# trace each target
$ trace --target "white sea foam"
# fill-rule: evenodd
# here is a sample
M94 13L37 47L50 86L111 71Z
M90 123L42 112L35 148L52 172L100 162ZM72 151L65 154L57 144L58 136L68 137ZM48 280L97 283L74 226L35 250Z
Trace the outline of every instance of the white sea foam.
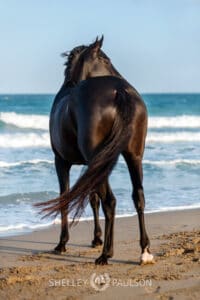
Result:
M3 112L1 113L0 114L0 120L7 124L13 125L20 128L39 129L48 130L49 126L49 118L48 116L40 115L30 115L18 114L14 112Z
M26 133L28 134L21 133L17 133L15 134L4 134L0 135L0 148L16 148L35 147L50 147L50 144L49 133L42 133L38 134L34 133Z
M28 230L33 230L37 229L41 228L40 229L50 226L54 224L53 220L52 222L48 222L44 224L31 225L31 224L22 223L14 225L2 226L0 226L0 232L3 232L1 233L8 231L6 232L13 231L23 231L21 232Z
M5 226L0 226L0 235L4 236L5 235L20 233L41 229L54 225L57 225L61 223L60 218L55 218L57 219L50 221L45 222L47 223L39 223L35 224L27 223L20 223L13 225L13 224ZM156 213L172 211L178 211L192 209L196 209L200 208L200 203L195 203L197 204L187 205L175 206L161 207L157 209L150 210L146 210L145 213L147 214L152 213ZM133 213L127 214L117 214L116 217L117 218L132 217L137 214L134 211ZM88 216L90 217L82 217L81 216L80 221L93 221L93 216ZM100 217L101 220L105 219L103 218L105 217ZM69 217L69 222L72 221L71 217L70 219Z
M38 133L30 132L28 133L16 133L0 134L0 148L15 148L36 147L50 147L50 141L49 134L48 132ZM176 131L178 132L149 132L147 136L146 142L149 143L155 143L158 142L163 143L190 142L200 142L200 132Z
M200 128L200 116L196 116L182 115L183 116L165 117L149 117L148 126L150 128Z
M17 166L22 166L28 164L36 164L34 165L42 163L53 164L53 161L49 160L35 159L32 160L23 161L13 162L0 161L0 167L3 168L9 168Z
M154 165L159 166L172 165L180 165L184 164L191 165L198 165L200 164L200 160L188 159L178 159L174 160L162 160L158 161L150 160L143 160L143 164ZM33 159L33 160L22 161L14 162L0 161L0 168L9 168L21 166L26 165L35 165L43 163L46 164L52 165L54 162L53 160L37 159ZM120 163L126 163L121 158Z
M200 142L200 133L198 132L189 132L185 131L183 132L165 133L149 133L147 136L146 142L150 143L159 142L165 143L180 142Z
M37 147L50 147L50 144L49 133L17 133L15 134L1 134L0 137L0 148L16 148ZM176 132L172 133L149 133L147 136L146 142L149 143L155 143L158 142L163 143L190 142L200 142L200 133L194 132Z
M200 160L186 159L177 159L175 160L162 160L158 161L144 160L143 163L146 164L161 166L164 165L179 165L183 164L192 165L198 165L200 164Z
M200 203L196 203L198 204L185 205L175 206L171 206L161 207L154 211L152 212L160 212L175 211L186 210L191 209L200 208ZM146 213L151 213L150 211Z
M14 112L1 112L0 115L0 120L7 124L10 124L16 126L20 128L39 129L48 130L49 126L49 116L41 115L36 115L18 114ZM149 117L148 126L150 128L200 128L200 116L196 116L182 115L183 116L165 117Z

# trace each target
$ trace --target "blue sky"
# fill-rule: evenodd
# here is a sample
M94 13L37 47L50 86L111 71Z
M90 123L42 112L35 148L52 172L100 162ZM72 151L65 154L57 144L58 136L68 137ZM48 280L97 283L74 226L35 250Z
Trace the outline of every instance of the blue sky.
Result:
M0 93L56 93L63 82L64 61L59 54L81 44L87 44L93 41L97 35L105 34L103 49L121 74L140 92L200 92L200 0L170 0L166 1L124 0L79 1L55 0L0 0Z

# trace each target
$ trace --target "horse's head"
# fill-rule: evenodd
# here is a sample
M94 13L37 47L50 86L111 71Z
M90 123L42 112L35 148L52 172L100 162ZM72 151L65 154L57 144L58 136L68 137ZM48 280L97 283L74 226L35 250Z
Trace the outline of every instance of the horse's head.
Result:
M121 77L120 75L111 64L110 59L106 55L101 49L103 42L103 35L100 40L97 38L94 43L93 43L88 46L80 46L73 49L68 56L67 68L66 69L65 74L67 78L67 81L71 82L76 83L80 81L91 77L104 76L112 75Z

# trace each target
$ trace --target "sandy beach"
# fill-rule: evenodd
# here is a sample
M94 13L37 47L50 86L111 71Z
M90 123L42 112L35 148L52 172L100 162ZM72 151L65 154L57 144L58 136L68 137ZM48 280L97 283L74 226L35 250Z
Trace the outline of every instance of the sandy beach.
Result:
M66 299L70 300L83 299L200 299L200 209L146 214L147 229L151 240L151 250L155 257L155 264L142 266L139 265L140 249L138 239L138 221L136 216L116 219L115 226L115 232L114 257L109 260L109 266L95 266L94 261L101 253L101 246L95 249L90 246L93 233L93 225L91 221L85 221L81 222L70 230L70 239L68 243L67 252L61 255L55 255L50 251L55 247L59 237L60 229L59 225L55 225L47 229L13 237L5 237L0 239L0 299Z

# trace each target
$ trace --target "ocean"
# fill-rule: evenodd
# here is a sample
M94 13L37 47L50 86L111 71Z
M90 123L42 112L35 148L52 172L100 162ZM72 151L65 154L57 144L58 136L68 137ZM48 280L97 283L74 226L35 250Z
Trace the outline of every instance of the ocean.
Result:
M0 95L0 236L18 234L31 231L48 226L54 223L59 223L59 216L56 220L48 219L42 219L38 212L32 205L37 202L49 199L58 195L59 188L54 166L54 158L50 147L48 127L50 109L55 95ZM200 94L144 94L142 96L147 106L149 115L149 121L143 165L144 175L144 186L146 202L146 213L151 212L175 210L200 207ZM136 213L131 196L132 190L126 165L121 155L117 164L110 177L110 182L117 200L116 215L121 216L132 215ZM73 166L71 173L71 184L73 184L83 170L83 166ZM82 218L91 219L92 213L89 204ZM103 216L102 210L99 215Z

